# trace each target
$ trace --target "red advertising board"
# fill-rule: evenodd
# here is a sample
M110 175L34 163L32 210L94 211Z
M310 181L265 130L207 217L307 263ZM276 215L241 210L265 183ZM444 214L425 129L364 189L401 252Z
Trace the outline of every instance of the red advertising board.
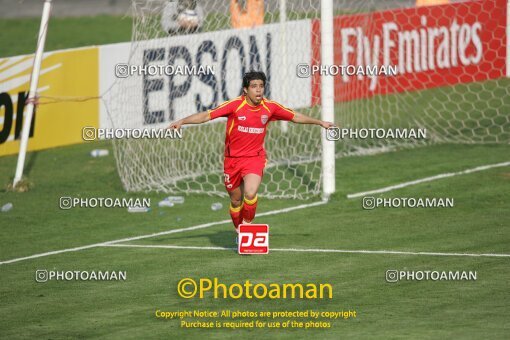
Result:
M499 78L505 76L506 62L506 26L507 0L483 0L481 1L469 1L447 5L431 6L392 10L353 15L338 16L334 18L334 60L336 65L372 66L391 66L397 69L397 75L382 76L360 75L349 76L335 75L335 101L345 101L378 95L396 93ZM312 25L312 60L315 65L320 64L320 21L315 19ZM312 78L313 104L320 104L320 76L317 72Z

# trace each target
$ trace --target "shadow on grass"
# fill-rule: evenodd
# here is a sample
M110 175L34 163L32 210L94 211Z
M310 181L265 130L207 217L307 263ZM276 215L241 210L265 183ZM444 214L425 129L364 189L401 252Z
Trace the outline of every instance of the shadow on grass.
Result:
M237 253L236 234L232 226L231 230L223 230L212 233L206 233L189 236L183 236L163 237L153 241L153 245L164 245L187 246L191 246L204 247L211 246L232 249L232 251ZM270 238L283 238L289 235L285 233L278 233L270 232ZM198 240L203 238L204 242L194 242L183 244L177 240ZM298 234L292 234L292 236L297 236L308 237L311 235L307 233L300 233Z

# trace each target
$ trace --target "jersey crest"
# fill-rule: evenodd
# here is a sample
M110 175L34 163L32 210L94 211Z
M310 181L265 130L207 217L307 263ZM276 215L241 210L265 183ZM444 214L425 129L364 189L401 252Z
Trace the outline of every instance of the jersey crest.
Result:
M262 124L266 124L268 120L268 115L261 115L261 120Z

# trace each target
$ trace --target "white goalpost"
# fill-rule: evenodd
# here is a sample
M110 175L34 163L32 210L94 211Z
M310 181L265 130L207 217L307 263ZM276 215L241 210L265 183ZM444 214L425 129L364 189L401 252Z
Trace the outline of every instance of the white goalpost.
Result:
M27 99L28 103L25 110L26 114L23 123L20 145L20 149L18 157L15 175L13 183L13 187L14 189L22 178L26 154L28 143L29 133L34 111L38 82L41 64L45 43L51 7L51 0L45 0L42 15L40 27L38 36L37 45L31 77L29 93Z
M334 57L333 18L333 0L321 0L321 59L322 65L334 65ZM335 142L326 139L326 130L322 134L322 162L323 184L323 198L328 199L330 195L335 192ZM332 76L323 76L321 79L321 88L322 120L335 122L334 105L334 80Z

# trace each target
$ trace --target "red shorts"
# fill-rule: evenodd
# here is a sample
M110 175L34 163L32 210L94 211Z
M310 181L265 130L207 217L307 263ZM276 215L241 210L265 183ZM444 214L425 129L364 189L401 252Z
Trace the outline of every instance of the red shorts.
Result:
M232 191L241 185L244 176L248 174L254 174L258 175L262 177L264 169L266 165L266 160L265 156L255 156L253 157L225 157L224 162L224 180L225 186L227 191Z

